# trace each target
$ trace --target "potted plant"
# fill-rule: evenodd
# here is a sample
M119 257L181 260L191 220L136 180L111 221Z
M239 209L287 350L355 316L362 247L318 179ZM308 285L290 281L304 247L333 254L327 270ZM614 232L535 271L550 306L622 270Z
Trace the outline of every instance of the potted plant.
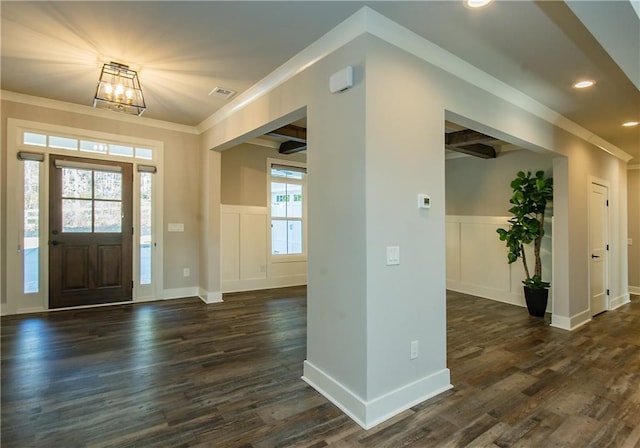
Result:
M509 211L514 215L509 221L508 229L498 228L497 232L501 241L505 241L508 251L508 264L514 263L518 258L522 259L526 277L523 282L526 303L530 314L539 317L544 316L547 304L549 283L542 280L542 265L540 252L542 240L544 233L544 220L547 203L553 199L553 178L545 175L544 171L537 171L534 176L529 172L518 171L516 178L510 183L513 193L510 202L512 206ZM525 245L533 244L533 252L535 264L532 276L530 271L525 251Z

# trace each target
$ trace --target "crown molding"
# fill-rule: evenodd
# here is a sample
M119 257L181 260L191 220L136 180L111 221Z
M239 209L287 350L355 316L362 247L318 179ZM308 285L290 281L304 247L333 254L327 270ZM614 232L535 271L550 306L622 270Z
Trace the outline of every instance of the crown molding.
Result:
M175 131L198 135L199 133L196 127L170 122L148 118L116 113L105 109L96 109L92 107L50 99L23 94L4 90L0 90L0 100L42 107L67 112L75 113L133 124Z
M543 104L413 32L373 10L365 6L271 73L203 121L197 127L201 134L269 92L327 55L359 36L367 33L377 37L485 91L534 115L539 118L572 134L610 154L626 162L634 158L629 154Z

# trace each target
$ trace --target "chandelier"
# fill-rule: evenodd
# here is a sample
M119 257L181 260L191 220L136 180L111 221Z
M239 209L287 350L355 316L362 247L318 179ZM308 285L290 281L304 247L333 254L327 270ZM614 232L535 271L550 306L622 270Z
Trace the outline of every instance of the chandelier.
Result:
M93 102L93 107L110 109L116 111L123 112L139 116L145 111L146 107L138 77L137 72L131 69L126 65L114 62L110 62L103 65Z

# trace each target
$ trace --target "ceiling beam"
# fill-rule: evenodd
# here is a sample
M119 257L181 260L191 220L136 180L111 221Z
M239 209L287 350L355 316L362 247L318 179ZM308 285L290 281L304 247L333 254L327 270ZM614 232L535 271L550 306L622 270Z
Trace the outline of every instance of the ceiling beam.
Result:
M289 140L281 143L278 150L279 154L291 154L306 150L307 146L305 142L301 142Z
M446 145L445 147L450 150L474 156L485 159L489 159L496 158L496 152L494 148L490 146L478 143L467 144L469 145L460 146L456 146Z
M495 138L470 129L465 130L447 133L445 135L445 144L449 146L469 145L475 143L485 143L492 142L496 140Z
M297 142L302 143L306 143L307 135L306 128L290 124L274 130L266 134L266 135L284 138L288 140Z

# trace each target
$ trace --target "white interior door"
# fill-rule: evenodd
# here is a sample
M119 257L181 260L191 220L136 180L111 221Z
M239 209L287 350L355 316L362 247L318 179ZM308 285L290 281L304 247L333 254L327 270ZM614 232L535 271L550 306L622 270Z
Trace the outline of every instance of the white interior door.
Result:
M608 306L607 275L608 277L608 188L592 182L590 190L589 224L590 272L590 303L591 315L593 316L607 310Z

